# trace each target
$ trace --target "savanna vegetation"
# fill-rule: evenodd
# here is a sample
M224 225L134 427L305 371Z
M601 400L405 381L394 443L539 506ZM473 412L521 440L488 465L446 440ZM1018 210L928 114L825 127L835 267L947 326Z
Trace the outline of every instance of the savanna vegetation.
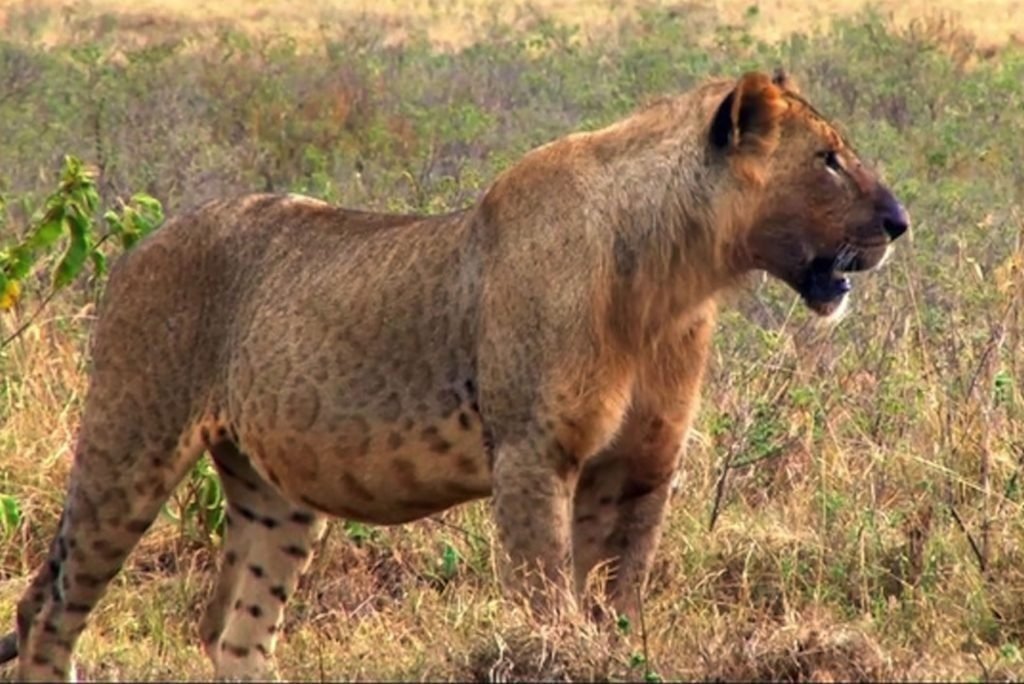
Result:
M553 632L501 599L491 561L493 532L485 501L395 529L334 521L290 608L278 653L283 676L298 679L950 679L980 681L1024 678L1024 117L1024 46L1011 38L982 45L962 26L940 18L895 22L871 11L848 13L813 29L761 32L768 18L755 5L725 17L696 4L640 5L605 22L601 13L546 13L538 6L468 4L458 45L437 43L429 11L382 14L328 13L294 31L286 21L257 31L223 16L198 21L41 4L5 4L0 39L0 295L0 571L0 625L13 628L15 602L46 550L59 513L88 370L87 341L107 262L168 216L211 197L256 190L295 191L362 209L439 212L471 203L493 177L529 148L570 131L602 126L661 93L685 89L705 77L784 65L815 104L838 122L909 207L915 226L883 271L857 278L852 313L835 328L815 323L790 290L757 278L725 308L703 402L639 625L622 622L608 634L582 624ZM220 491L211 467L203 462L183 485L102 602L81 641L79 673L86 678L206 679L211 673L195 634L223 524Z

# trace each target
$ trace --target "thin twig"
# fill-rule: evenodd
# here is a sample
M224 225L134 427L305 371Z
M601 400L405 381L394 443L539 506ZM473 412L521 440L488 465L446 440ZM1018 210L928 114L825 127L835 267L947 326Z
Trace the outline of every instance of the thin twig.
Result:
M320 683L327 682L324 661L323 645L319 634L317 634L315 638L316 638L318 661Z
M740 470L754 465L763 461L769 460L780 457L785 453L786 449L792 446L795 441L794 440L785 445L786 448L778 448L761 455L736 463L729 463L729 470Z
M1017 487L1022 470L1024 470L1024 444L1018 443L1014 443L1011 449L1016 452L1018 457L1016 465L1004 487L1003 493L998 502L997 509L998 514L1002 514L1003 505L1007 500L1011 500L1010 497Z
M716 492L708 530L709 532L713 531L715 525L719 516L727 477L731 469L731 463L733 457L731 453L723 465L721 474L716 485Z
M442 526L447 527L459 532L465 536L482 543L486 543L489 541L484 537L474 533L459 526L436 517L431 517L428 519Z
M982 670L982 681L987 682L991 681L990 673L989 669L986 665L977 651L974 651L972 654L974 658Z
M967 539L979 565L980 570L984 573L986 572L986 563L983 555L973 537L966 527L963 521L957 512L951 501L947 504L953 518L965 535Z
M734 457L731 455L723 466L722 473L717 482L716 487L716 494L709 524L709 532L713 530L721 511L721 506L724 495L727 475L730 471L746 468L757 464L758 463L780 457L785 453L785 449L781 448L759 456L737 463L733 463Z
M648 644L648 639L645 622L644 609L644 602L640 584L639 582L636 586L638 613L640 624L645 674L645 679L649 679L651 672L649 651Z
M982 372L986 367L991 356L998 348L1002 346L1006 335L1006 329L1005 324L1012 310L1013 303L1012 301L1006 306L997 326L990 335L990 338L976 366L972 375L965 394L965 400L970 397L976 387Z
M35 321L42 312L42 311L52 299L56 295L57 291L53 290L46 296L37 308L34 313L30 315L28 319L0 344L0 349L4 349L10 344L21 336Z

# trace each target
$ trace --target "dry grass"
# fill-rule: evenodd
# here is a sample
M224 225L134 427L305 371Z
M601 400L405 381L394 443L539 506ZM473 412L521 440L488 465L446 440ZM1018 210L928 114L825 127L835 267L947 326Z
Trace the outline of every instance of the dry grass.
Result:
M467 45L479 37L482 24L495 17L513 25L525 17L545 16L563 22L579 24L586 32L605 30L616 23L632 19L640 7L673 7L710 16L714 22L740 24L751 6L757 6L761 19L752 31L758 37L772 42L796 31L811 31L826 27L833 18L855 14L869 4L900 25L924 18L947 17L972 33L983 45L1000 45L1009 40L1024 42L1024 2L1020 0L879 0L869 3L864 0L819 0L815 2L795 2L791 0L726 0L681 2L674 0L537 0L496 4L487 0L311 0L300 4L275 0L224 0L208 3L178 0L31 0L31 5L38 8L59 7L71 14L109 14L119 17L119 31L151 38L168 31L228 23L255 33L285 32L299 36L316 32L322 22L386 21L392 25L389 41L405 40L411 29L424 32L434 44L455 48ZM67 28L55 22L41 31L40 40L51 45L67 39ZM27 0L0 0L0 28L4 25L5 8L25 6Z
M443 526L432 520L377 531L373 539L354 544L339 524L333 524L289 609L278 654L284 676L302 680L600 681L642 679L648 669L666 679L807 681L1020 679L1024 670L1000 663L998 646L964 637L973 602L996 601L1008 626L1024 634L1022 550L1020 542L1002 547L1003 587L993 593L972 559L966 538L956 528L930 529L922 518L880 526L877 536L862 535L859 560L836 579L832 544L850 547L834 535L849 534L862 514L852 503L847 522L826 523L818 497L826 485L865 502L863 484L871 480L856 464L885 458L899 462L911 481L922 464L916 453L868 453L853 459L837 444L814 460L796 450L753 479L740 470L732 476L726 507L711 533L707 531L719 471L705 435L697 434L645 602L645 635L633 624L628 634L578 623L553 632L501 598L489 559L494 532L485 502L446 512ZM94 615L79 647L80 677L92 680L205 680L211 673L194 632L213 577L211 550L184 537L173 523L163 520L144 539ZM21 537L3 548L4 567L13 572L0 585L0 624L13 624L13 608L55 525L84 381L81 338L69 324L79 312L66 311L42 323L12 348L21 377L7 379L10 422L0 430L5 472L15 477L28 522ZM920 492L892 489L874 504L880 513L929 505ZM450 544L463 559L455 576L441 578L437 572L444 544ZM739 390L720 375L709 400L720 404L738 400ZM921 564L937 557L945 559L939 586L922 583ZM838 586L848 593L842 615L819 601ZM869 584L887 582L888 605L871 605ZM791 350L756 362L769 366L790 355ZM771 382L762 382L755 393L771 394Z

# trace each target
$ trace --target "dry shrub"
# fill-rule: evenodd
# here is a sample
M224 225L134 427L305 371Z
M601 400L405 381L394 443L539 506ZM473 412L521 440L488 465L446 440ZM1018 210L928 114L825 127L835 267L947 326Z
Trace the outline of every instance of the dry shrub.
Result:
M481 682L548 681L552 682L605 681L627 677L623 663L616 658L611 636L587 622L575 621L557 627L543 626L526 619L502 627L489 635L486 641L469 654L468 671L457 678Z
M819 682L881 680L893 677L891 667L878 644L866 633L852 624L840 624L824 617L791 616L782 624L764 621L724 635L709 647L704 656L707 665L706 678L712 681L815 681Z
M1024 550L1017 548L1005 553L988 570L987 597L990 609L995 620L995 628L992 641L996 644L1003 643L1024 643ZM1024 676L1023 670L1020 676Z
M404 599L409 589L419 583L417 573L404 560L400 549L380 544L357 544L345 537L340 525L333 523L328 537L319 550L309 571L302 578L297 599L306 604L307 610L290 610L286 618L286 625L294 625L309 619L327 620L343 624L349 619L390 608Z

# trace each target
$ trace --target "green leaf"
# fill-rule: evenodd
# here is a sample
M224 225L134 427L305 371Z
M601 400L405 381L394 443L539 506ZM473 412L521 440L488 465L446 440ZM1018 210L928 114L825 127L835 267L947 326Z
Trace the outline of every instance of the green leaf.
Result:
M85 207L80 197L73 196L64 203L64 212L66 216L72 220L74 227L84 232L88 232L91 227L91 218L92 212Z
M54 272L53 283L53 289L60 289L70 284L81 272L88 256L89 250L86 234L78 223L65 216L65 223L71 235L68 247Z
M15 305L20 297L21 291L19 281L10 279L0 269L0 311L10 310Z
M106 212L103 217L110 227L110 234L118 238L122 246L126 250L131 248L141 239L158 227L163 222L165 217L162 206L158 200L145 193L136 193L123 208L120 214L112 210Z
M145 193L137 193L131 198L131 203L137 205L141 213L147 221L153 224L158 224L162 222L165 216L161 203L155 198Z
M1014 643L1004 643L999 650L1000 658L1008 662L1015 663L1024 660L1020 649Z
M1011 403L1012 399L1013 383L1012 375L1005 370L1000 370L996 375L994 379L994 397L997 404L1004 404Z
M92 216L99 204L99 194L91 174L87 175L87 184L83 189L81 196L81 200L88 214Z
M129 209L125 212L131 211L131 221L138 237L142 237L148 234L164 221L164 214L162 206L158 200L144 193L137 193L131 198Z
M364 523L348 520L344 520L343 527L349 538L358 543L371 539L373 535L372 529Z
M95 271L98 276L102 276L106 274L108 269L107 260L103 253L95 249L90 251L90 256Z
M30 237L27 243L32 249L48 249L61 237L63 230L63 211L48 214Z
M22 512L19 501L11 495L4 494L0 496L0 526L5 536L10 536L20 526L22 519Z
M117 235L125 231L125 227L121 217L112 209L105 212L103 215L104 220L108 223L111 229L111 233Z
M35 262L35 257L32 252L25 244L15 246L10 252L7 267L7 274L13 280L23 280L30 272L32 267Z
M458 552L451 544L445 543L442 553L441 564L441 575L446 579L452 578L456 575L460 558Z
M80 159L72 155L65 155L64 157L61 175L62 177L61 184L66 185L73 184L77 179L83 175L83 165Z

